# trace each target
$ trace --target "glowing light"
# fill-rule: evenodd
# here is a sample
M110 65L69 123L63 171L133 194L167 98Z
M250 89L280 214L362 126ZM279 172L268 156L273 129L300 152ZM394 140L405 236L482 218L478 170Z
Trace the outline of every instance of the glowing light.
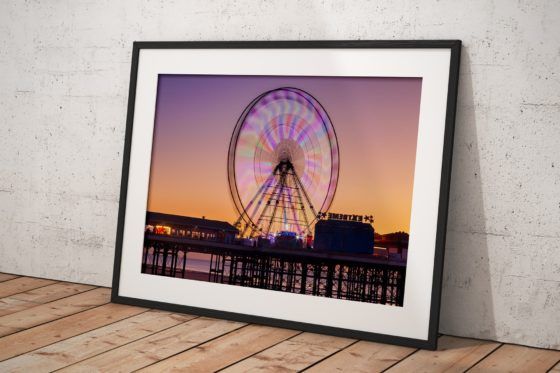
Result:
M240 120L236 128L239 132L234 145L235 149L233 156L233 182L232 190L238 211L247 211L251 215L262 207L258 203L251 206L250 201L268 181L270 176L280 157L288 156L314 208L319 211L327 210L333 199L338 179L338 146L333 126L327 114L318 101L309 94L297 88L280 88L266 93L255 99ZM303 231L294 216L294 224L284 215L284 230L288 226L298 232ZM294 197L290 192L288 196L289 201Z
M159 234L171 235L171 227L169 226L156 225L154 231L154 233Z

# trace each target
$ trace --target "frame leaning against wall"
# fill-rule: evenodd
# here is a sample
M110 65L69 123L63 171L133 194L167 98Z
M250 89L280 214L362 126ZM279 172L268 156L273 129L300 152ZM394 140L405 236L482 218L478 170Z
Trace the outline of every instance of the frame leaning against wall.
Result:
M264 41L204 42L135 42L133 47L126 129L124 147L121 186L111 300L116 303L167 310L173 312L181 312L245 322L262 324L305 331L427 349L436 349L442 284L444 252L447 222L451 169L461 46L461 40L423 40L421 41ZM445 49L450 51L450 63L443 142L443 151L437 220L437 231L435 235L435 251L431 293L429 322L427 339L419 339L301 322L191 306L183 304L168 303L119 295L121 276L125 222L129 177L138 72L141 50L156 49L233 49L345 49L349 48L364 49Z

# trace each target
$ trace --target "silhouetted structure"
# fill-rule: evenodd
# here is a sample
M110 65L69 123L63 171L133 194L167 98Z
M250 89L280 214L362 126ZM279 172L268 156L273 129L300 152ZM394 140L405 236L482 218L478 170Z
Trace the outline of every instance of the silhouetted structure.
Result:
M409 239L409 234L405 232L400 231L382 235L376 235L375 240L375 246L384 248L388 249L396 249L398 256L402 257L404 249L408 249Z
M370 224L354 221L332 220L320 220L316 223L315 228L314 250L330 252L350 253L359 254L373 254L374 244L374 229Z
M142 262L142 273L164 276L186 278L189 253L204 253L210 255L209 269L199 280L234 285L310 295L400 306L403 305L406 264L387 261L380 261L362 256L309 251L274 248L257 248L170 236L147 234L144 241L144 250Z
M243 210L234 225L242 228L244 222L244 228L240 230L243 238L249 233L249 237L267 236L271 233L275 233L275 228L282 227L287 230L289 225L292 229L296 229L298 234L310 234L312 223L317 213L289 157L290 152L286 150L286 154L282 155L279 162L261 186L255 196L247 203L247 208ZM289 237L281 236L281 241L288 241Z
M282 231L276 236L275 241L275 247L286 249L293 249L295 250L303 248L303 244L302 240L298 238L294 232Z
M147 212L146 221L146 231L150 233L164 235L181 237L227 243L233 243L238 231L234 226L227 222L200 218L182 216L153 212Z

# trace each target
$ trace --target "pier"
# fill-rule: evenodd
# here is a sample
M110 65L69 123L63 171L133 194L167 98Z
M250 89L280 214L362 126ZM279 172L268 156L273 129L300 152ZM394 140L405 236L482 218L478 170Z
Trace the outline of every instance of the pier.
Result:
M399 306L403 305L406 264L375 259L371 256L359 255L343 255L303 250L294 250L275 248L260 248L165 235L145 234L142 264L142 273L182 278L186 278L187 254L191 252L210 254L210 261L207 276L204 281L272 290L365 302Z

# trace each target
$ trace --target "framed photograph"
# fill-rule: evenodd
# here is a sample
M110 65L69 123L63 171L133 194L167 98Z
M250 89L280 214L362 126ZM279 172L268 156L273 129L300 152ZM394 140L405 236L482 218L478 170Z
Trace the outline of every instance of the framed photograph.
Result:
M150 42L134 42L112 295L115 302L395 344L432 349L436 348L461 41Z

